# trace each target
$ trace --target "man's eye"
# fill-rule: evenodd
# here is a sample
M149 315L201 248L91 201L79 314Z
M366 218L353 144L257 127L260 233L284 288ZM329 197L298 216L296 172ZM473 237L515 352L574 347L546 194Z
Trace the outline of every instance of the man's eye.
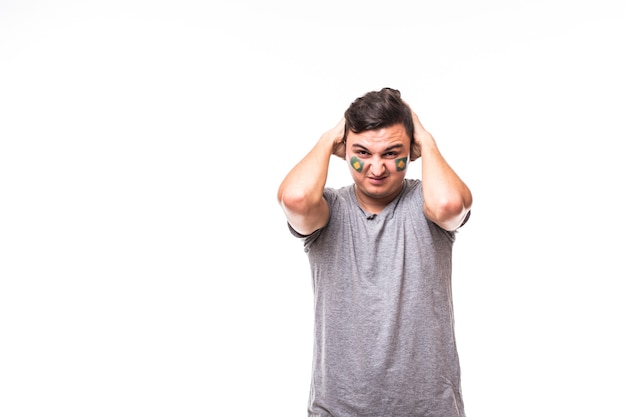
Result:
M356 154L363 156L368 154L367 152L362 150L358 150L357 152L356 150Z
M384 154L385 157L395 158L399 155L398 152L389 152Z

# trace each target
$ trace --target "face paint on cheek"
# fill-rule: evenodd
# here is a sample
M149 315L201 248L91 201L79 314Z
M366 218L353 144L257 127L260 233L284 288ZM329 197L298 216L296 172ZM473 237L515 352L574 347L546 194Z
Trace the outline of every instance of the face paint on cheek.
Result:
M403 157L405 158L400 158L395 160L396 169L399 173L399 171L403 171L406 169L407 165L407 157Z
M363 161L362 161L355 156L353 156L350 161L350 163L353 169L358 172L362 172L364 165Z

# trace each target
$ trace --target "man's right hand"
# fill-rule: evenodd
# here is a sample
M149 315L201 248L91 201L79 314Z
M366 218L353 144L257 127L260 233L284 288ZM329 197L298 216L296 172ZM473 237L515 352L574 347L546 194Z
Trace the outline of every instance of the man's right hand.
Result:
M346 156L346 149L344 140L345 126L345 118L342 118L340 122L332 129L325 133L328 135L329 139L333 141L333 149L332 154L344 160Z

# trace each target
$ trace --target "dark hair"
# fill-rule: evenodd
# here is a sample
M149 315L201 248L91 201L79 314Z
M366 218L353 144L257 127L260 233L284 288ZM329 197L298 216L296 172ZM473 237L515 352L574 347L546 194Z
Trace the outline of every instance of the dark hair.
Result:
M383 88L382 90L369 92L354 101L344 113L345 119L345 126L344 141L346 140L348 132L360 133L364 131L382 129L400 123L404 125L406 132L410 139L410 144L413 145L414 141L414 128L411 109L404 102L401 98L400 91L390 88Z

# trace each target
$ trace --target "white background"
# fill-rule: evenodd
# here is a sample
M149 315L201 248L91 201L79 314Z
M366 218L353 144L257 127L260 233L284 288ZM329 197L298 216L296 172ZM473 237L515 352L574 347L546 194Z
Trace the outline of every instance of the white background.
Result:
M0 416L305 416L312 349L312 297L307 259L299 242L290 235L274 195L283 176L341 116L355 97L387 86L399 89L435 137L446 159L473 190L475 203L471 220L459 233L455 249L453 283L464 396L468 417L561 416L624 416L624 317L623 214L626 16L616 1L511 1L329 2L161 0L57 1L0 1ZM328 185L339 186L350 181L346 165L337 159L332 162ZM409 176L420 177L419 162L409 167Z

